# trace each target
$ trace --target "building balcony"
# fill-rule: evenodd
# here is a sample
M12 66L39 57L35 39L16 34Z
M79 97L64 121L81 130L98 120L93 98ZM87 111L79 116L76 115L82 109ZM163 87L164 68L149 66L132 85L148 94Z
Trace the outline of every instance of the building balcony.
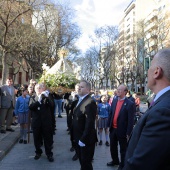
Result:
M118 41L119 43L124 42L124 36L122 36L118 38Z
M154 34L149 33L145 35L147 36L144 37L144 41L149 40L153 41L151 40L156 39L157 39L157 34L156 33Z
M145 24L149 22L151 22L157 18L158 13L156 9L152 11L146 18L144 22Z
M150 30L157 29L158 25L154 22L153 22L149 24L144 28L144 32L149 32Z

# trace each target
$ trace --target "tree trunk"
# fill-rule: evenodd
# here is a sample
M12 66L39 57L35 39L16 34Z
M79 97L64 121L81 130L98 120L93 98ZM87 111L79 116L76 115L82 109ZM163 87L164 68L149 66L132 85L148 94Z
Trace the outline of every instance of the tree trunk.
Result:
M5 50L3 50L2 53L2 78L1 83L3 86L6 82L7 74L7 66L6 62L7 58L6 54L7 54Z

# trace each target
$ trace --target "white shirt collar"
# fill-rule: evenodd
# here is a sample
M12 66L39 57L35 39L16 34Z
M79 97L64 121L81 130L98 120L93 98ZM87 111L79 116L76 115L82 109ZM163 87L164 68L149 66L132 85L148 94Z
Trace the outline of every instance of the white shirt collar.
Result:
M121 99L120 98L119 96L118 99L119 100L121 101L122 100L125 100L126 97L125 97Z
M82 101L88 94L87 94L83 96L79 96L79 99L80 97Z
M154 99L154 102L161 96L166 92L169 90L170 90L170 86L167 87L163 89L157 93Z

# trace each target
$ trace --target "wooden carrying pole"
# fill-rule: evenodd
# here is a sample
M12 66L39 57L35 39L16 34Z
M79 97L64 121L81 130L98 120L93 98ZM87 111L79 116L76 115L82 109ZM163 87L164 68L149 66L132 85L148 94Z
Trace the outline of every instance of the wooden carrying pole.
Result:
M31 117L31 112L29 110L28 117L28 143L30 143L30 129Z

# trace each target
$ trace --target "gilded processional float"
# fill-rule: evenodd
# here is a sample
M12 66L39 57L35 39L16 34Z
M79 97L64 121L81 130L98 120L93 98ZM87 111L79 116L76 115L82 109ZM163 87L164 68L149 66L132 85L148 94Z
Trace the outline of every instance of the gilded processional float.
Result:
M66 59L67 54L68 56L68 51L65 49L61 49L59 52L60 60L50 68L44 63L42 67L43 71L43 74L41 78L40 77L40 82L44 82L46 84L50 91L58 93L59 91L63 93L74 91L74 87L76 83L80 80L80 74L81 68L74 62L70 65Z

